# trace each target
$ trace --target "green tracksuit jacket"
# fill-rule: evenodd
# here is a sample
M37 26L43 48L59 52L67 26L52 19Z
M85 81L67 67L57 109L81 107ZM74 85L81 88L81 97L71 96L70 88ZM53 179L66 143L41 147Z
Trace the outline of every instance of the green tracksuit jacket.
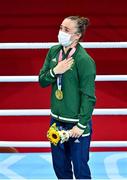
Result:
M84 130L84 135L89 135L89 128L88 123L91 119L92 113L95 106L96 99L95 94L95 84L96 68L94 60L91 58L80 44L78 44L75 53L72 55L74 60L74 64L72 68L64 73L62 77L62 86L63 96L64 96L62 100L58 100L55 96L55 92L57 89L57 76L54 74L53 69L57 64L58 62L59 53L63 46L59 45L58 45L51 47L47 55L43 66L41 70L40 71L39 78L39 82L42 87L46 87L50 85L52 85L51 101L51 115L59 121L61 121L69 123L76 123L79 128ZM63 51L63 58L64 60L67 56L69 52L68 51L65 55Z

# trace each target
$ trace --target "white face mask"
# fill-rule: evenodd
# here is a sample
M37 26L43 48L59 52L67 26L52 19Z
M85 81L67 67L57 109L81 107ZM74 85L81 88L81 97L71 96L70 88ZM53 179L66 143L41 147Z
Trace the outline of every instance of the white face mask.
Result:
M66 33L62 31L59 31L58 38L58 40L61 45L65 46L65 47L70 45L71 43L72 45L72 41L70 40L71 38L71 34Z

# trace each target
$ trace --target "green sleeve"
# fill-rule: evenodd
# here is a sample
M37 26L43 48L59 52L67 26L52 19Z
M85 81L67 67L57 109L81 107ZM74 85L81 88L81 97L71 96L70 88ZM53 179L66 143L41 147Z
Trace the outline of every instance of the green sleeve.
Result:
M79 81L79 85L80 97L81 101L80 105L79 122L78 121L77 125L79 128L84 130L86 127L89 120L91 120L91 118L95 105L96 101L95 92L95 85L96 69L94 61L93 61L89 55L88 56L87 54L85 59L81 59L78 63L78 67Z
M47 55L43 66L41 70L40 69L39 78L39 82L42 87L46 87L55 82L56 80L56 75L54 73L52 68L50 68L51 53L51 49L50 49Z

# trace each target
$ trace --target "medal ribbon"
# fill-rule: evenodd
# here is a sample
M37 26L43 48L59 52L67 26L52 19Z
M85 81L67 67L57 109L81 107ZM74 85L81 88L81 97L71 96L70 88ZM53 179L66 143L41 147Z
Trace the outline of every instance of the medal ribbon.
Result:
M59 74L57 77L57 84L58 90L60 90L61 92L62 86L62 74ZM73 48L72 49L69 53L67 57L68 58L69 58L75 53L76 49L75 47ZM62 49L61 49L59 54L58 63L62 61Z

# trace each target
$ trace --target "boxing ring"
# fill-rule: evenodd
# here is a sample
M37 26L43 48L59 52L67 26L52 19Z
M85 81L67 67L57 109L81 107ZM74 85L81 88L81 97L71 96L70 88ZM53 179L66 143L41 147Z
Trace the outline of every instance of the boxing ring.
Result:
M52 167L51 154L49 153L0 153L0 179L56 179ZM127 152L90 152L90 166L92 174L93 179L127 179ZM0 112L0 116L50 116L50 109L2 109ZM54 45L58 43L0 43L0 49L47 49ZM4 141L0 140L0 147L34 147L38 148L43 147L50 147L50 143L47 141ZM84 48L127 48L127 42L90 42L88 43L81 43ZM106 115L104 116L113 115L120 115L122 116L127 115L127 108L106 108L102 109L95 109L92 115ZM0 82L34 82L38 82L38 76L0 76ZM127 141L91 141L91 147L127 147ZM118 81L127 81L127 75L97 75L95 81L113 81L111 82Z

